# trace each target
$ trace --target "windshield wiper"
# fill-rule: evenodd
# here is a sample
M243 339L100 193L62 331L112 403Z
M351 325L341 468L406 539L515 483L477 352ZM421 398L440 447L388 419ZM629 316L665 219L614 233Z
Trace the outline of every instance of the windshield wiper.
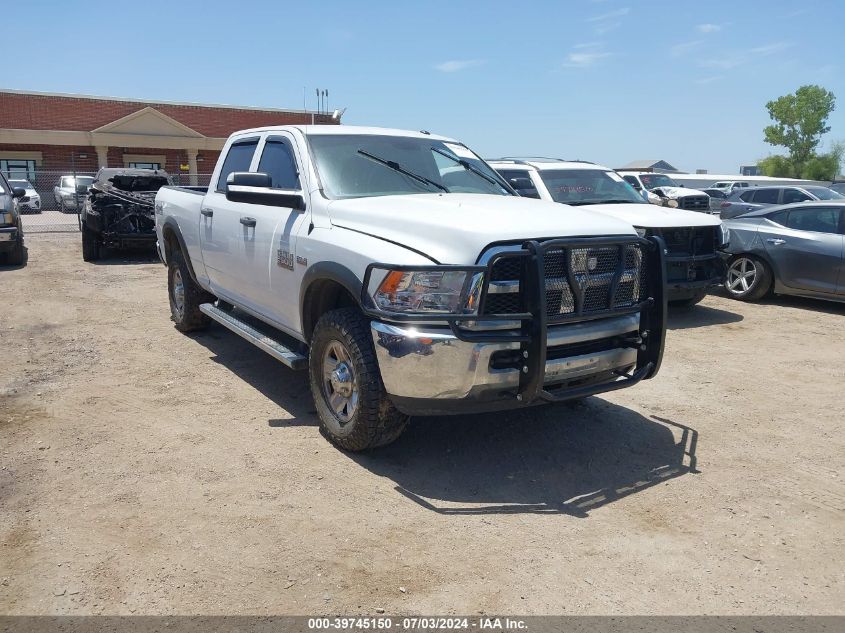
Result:
M502 187L502 183L497 181L496 179L486 174L475 167L467 161L456 157L436 147L433 146L429 149L455 162L463 167L467 170L481 177L497 187L507 190L505 187Z
M358 153L374 161L398 172L420 182L433 186L447 193L450 192L448 188L424 176L415 173L405 168L397 162L384 159L359 148Z
M638 202L624 199L596 199L594 200L585 200L566 202L564 203L573 206L592 205L597 204L617 204L628 203L635 204Z

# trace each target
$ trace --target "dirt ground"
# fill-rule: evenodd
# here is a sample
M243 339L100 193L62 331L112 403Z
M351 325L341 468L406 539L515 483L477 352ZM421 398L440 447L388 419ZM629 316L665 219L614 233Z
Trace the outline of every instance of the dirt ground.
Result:
M630 389L569 405L471 417L416 419L398 443L368 455L350 455L335 449L320 435L304 374L294 373L219 326L193 337L177 333L168 317L165 268L150 258L114 258L95 265L82 262L78 234L31 235L27 267L1 270L0 335L0 614L299 614L363 613L670 614L842 614L845 603L845 508L843 416L845 306L786 297L749 305L712 295L694 310L672 313L663 368L657 378Z

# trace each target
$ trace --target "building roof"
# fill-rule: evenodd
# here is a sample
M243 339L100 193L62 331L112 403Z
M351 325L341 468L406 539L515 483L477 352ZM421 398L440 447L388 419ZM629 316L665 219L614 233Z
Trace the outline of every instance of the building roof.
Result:
M616 169L622 170L639 171L679 172L679 170L666 161L658 159L647 159L643 160L636 160Z

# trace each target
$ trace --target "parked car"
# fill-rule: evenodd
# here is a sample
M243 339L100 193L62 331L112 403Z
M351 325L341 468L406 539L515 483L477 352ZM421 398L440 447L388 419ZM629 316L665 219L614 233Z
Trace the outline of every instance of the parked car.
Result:
M639 193L649 202L657 205L694 211L709 212L710 207L709 198L703 191L687 188L680 185L667 175L658 173L644 172L619 171L620 175Z
M22 179L9 179L9 185L13 188L20 188L25 190L24 195L16 199L17 206L20 213L41 213L41 201L40 196L36 191L34 187L28 180Z
M26 253L24 243L24 234L19 211L16 202L26 194L25 189L18 187L12 188L4 175L0 172L0 254L5 260L5 264L20 265L24 263Z
M706 295L709 288L722 285L725 278L724 264L717 251L727 243L727 232L723 231L720 220L711 215L667 207L659 208L647 203L620 175L606 167L585 161L563 161L555 159L490 159L489 163L519 194L576 207L580 207L617 218L633 225L641 236L659 236L666 242L667 280L668 299L672 304L689 306L700 302Z
M843 195L823 186L805 186L778 186L756 187L738 191L733 193L725 200L720 203L720 214L722 219L729 219L734 218L754 210L769 206L787 204L817 200L836 200L845 199Z
M99 259L104 248L121 249L142 247L153 248L156 241L154 213L155 193L163 186L171 184L168 174L162 170L139 169L101 168L96 175L80 214L83 260L89 262Z
M718 181L710 186L711 189L716 189L728 194L732 193L738 189L746 188L750 186L748 182L744 181Z
M496 410L544 402L556 402L630 386L655 375L661 360L665 326L663 242L659 237L640 238L630 223L576 208L564 214L555 203L521 198L479 157L459 141L426 133L347 126L283 126L240 131L226 141L207 192L164 186L155 198L159 253L167 267L171 316L179 331L201 330L213 319L292 368L308 368L311 388L322 430L331 441L347 450L361 450L390 443L403 431L409 416Z
M731 233L731 241L727 250L728 270L725 288L730 296L745 301L758 300L770 293L797 295L845 302L845 260L842 255L845 244L845 200L827 200L816 202L805 202L759 209L725 222Z
M95 177L85 176L81 176L65 175L60 178L59 183L53 190L56 206L64 213L81 211L88 194L88 189L93 183Z
M714 189L709 188L701 190L708 195L710 199L709 204L710 213L719 213L721 209L721 202L729 196L725 191L718 189Z

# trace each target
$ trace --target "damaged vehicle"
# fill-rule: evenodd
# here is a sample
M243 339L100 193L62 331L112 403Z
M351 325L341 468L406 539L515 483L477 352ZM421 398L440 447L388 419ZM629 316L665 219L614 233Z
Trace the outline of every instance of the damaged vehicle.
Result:
M156 241L154 213L154 202L157 191L163 186L171 184L169 175L161 170L109 168L101 168L95 177L80 215L80 228L82 235L83 260L88 262L98 260L106 248L119 249L154 247Z
M710 213L710 198L705 192L681 186L670 177L664 174L648 172L641 172L619 171L618 173L639 193L651 204L691 211Z

